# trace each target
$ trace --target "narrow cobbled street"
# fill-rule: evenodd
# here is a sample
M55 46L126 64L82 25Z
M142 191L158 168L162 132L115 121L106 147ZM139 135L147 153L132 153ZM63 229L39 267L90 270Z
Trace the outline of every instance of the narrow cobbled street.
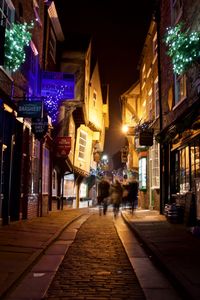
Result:
M45 299L110 299L114 300L121 299L145 299L145 297L127 256L119 238L114 225L112 213L105 216L100 216L97 214L93 214L82 226L77 234L76 239L69 249L49 289Z

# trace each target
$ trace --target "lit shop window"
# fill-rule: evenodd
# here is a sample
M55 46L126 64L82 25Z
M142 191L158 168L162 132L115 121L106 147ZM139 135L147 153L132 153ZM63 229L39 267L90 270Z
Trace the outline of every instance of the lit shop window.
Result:
M48 194L49 192L49 150L46 148L44 148L43 151L43 168L42 172L43 176L42 183L42 193L44 194Z
M191 165L191 180L193 186L194 184L195 178L196 178L200 177L200 139L198 139L192 143L190 147Z
M180 179L180 192L185 192L189 191L190 187L190 183L189 172L190 174L189 165L189 146L186 147L180 150L180 171L179 175Z
M80 188L80 197L83 198L87 196L87 185L85 183L81 183Z
M85 132L81 131L80 130L79 145L79 151L78 158L83 159L85 158L86 145L87 139L87 134Z
M57 174L56 170L53 170L52 175L52 196L57 196Z
M175 181L176 191L182 193L184 193L195 189L195 184L196 178L200 178L200 140L199 138L197 139L187 146L179 150L175 153Z
M160 175L159 158L159 145L154 139L154 143L153 145L150 149L150 159L152 163L151 164L151 168L150 172L152 173L151 180L151 187L155 189L159 189L160 187Z
M40 193L39 192L39 188L38 190L39 184L39 160L40 148L40 144L38 140L34 139L33 138L32 147L32 157L31 161L32 167L31 177L32 175L31 186L31 193L36 194Z
M139 189L142 190L146 190L147 186L147 158L145 157L141 157L139 160Z

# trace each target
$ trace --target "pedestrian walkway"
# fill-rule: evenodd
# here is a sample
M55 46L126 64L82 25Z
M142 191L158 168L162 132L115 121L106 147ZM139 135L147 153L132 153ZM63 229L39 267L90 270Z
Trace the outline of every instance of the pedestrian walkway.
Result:
M37 259L44 251L57 237L63 230L73 220L88 212L88 209L69 209L67 210L50 212L48 216L35 218L31 220L25 220L14 222L9 225L0 227L0 298L2 299L3 296L24 273Z
M200 300L200 239L191 234L183 224L170 224L164 216L155 211L145 210L137 210L132 214L127 210L123 210L122 215L126 221L134 231L145 248L149 251L149 255L165 272L175 287L181 291L183 299L192 300Z
M199 257L200 249L200 239L193 236L184 225L178 224L170 224L163 215L159 215L158 212L146 210L136 210L133 215L127 210L122 210L122 216L127 222L138 237L143 247L147 249L150 258L158 264L161 269L165 271L173 285L181 291L183 299L195 300L200 299L200 261ZM23 276L24 273L31 268L38 259L68 225L74 220L93 211L93 209L84 208L86 209L69 209L62 211L51 212L49 216L15 222L7 226L0 227L0 298L2 299L6 292L11 289L16 281ZM92 216L88 223L86 222L78 234L79 244L76 251L76 256L80 254L79 250L83 250L86 255L80 257L83 264L85 275L83 279L87 281L87 260L83 261L88 257L96 258L102 264L102 269L97 269L97 262L94 262L92 269L94 275L94 279L98 277L102 280L107 279L109 284L111 284L108 268L109 260L112 256L117 263L120 253L124 248L119 249L118 237L113 234L115 230L111 221L104 223L108 216L98 216L98 212L96 209L96 215ZM127 279L124 285L128 282L130 288L132 278L129 282L129 277L135 278L135 274L130 271L128 266L126 275L126 267L121 269L116 266L113 266L114 277L112 283L117 280L123 269ZM79 260L75 260L73 252L70 246L70 253L72 262L75 266L79 275ZM96 234L97 226L101 226L102 232L99 238ZM139 287L137 286L139 297L143 297ZM72 276L74 287L75 288L76 282L75 277ZM103 262L103 250L105 254L105 262ZM105 289L99 288L100 292L104 293ZM104 246L102 241L107 241ZM122 267L125 260L123 257ZM91 249L87 248L90 244ZM119 296L118 299L124 299Z
M114 223L113 214L99 216L97 212L88 218L86 222L82 225L76 236L76 238L69 248L55 276L45 299L72 299L76 300L83 299L93 299L128 300L144 300L145 298L143 291L139 283L136 275L126 254L116 230Z

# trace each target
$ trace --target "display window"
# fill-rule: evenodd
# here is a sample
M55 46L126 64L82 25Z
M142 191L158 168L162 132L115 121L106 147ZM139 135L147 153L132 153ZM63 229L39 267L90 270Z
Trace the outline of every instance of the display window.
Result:
M141 157L139 160L139 189L142 190L146 190L147 188L147 157Z
M175 184L176 192L185 193L189 191L191 191L195 189L195 182L196 178L200 178L200 138L198 138L188 144L180 149L175 153L175 167L174 171L175 175Z

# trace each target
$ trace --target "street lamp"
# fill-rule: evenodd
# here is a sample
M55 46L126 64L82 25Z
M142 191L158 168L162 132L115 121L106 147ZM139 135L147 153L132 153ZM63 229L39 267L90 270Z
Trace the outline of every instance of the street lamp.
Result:
M128 125L127 126L126 124L122 126L122 131L123 133L127 133L129 128Z
M100 164L101 168L101 170L105 171L104 172L108 170L108 161L109 163L108 155L104 154L105 155L102 155Z
M126 124L125 123L122 127L122 132L128 136L134 136L135 134L135 127L134 126L130 126Z
M105 162L109 161L108 160L108 157L105 153L102 157L102 161Z

